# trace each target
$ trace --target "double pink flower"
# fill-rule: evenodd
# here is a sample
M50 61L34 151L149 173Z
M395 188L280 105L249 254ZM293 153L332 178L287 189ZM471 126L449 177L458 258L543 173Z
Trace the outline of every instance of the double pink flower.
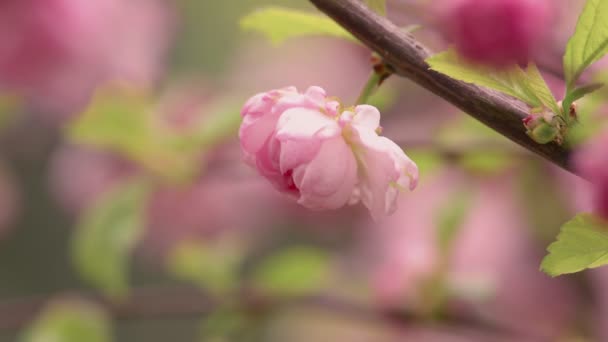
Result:
M311 209L335 209L361 201L376 219L394 212L399 191L408 188L412 190L416 187L418 176L417 165L406 156L402 149L389 139L378 135L380 114L374 106L361 105L343 110L339 102L326 96L326 92L321 87L311 87L304 93L299 93L294 86L255 95L245 105L242 111L243 120L239 134L245 161L255 168L279 190L296 198L301 205Z

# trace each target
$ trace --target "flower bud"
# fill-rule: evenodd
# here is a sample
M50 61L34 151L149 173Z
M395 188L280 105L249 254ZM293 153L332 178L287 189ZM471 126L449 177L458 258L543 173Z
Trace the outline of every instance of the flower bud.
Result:
M553 12L553 6L551 0L442 0L437 6L441 29L447 39L454 43L458 51L465 57L473 61L498 67L503 67L516 63L525 64L537 51L542 45L546 37Z
M530 114L522 120L527 130L527 134L536 142L540 144L546 144L555 141L559 143L563 140L560 123L555 114L549 111L545 111L541 113Z

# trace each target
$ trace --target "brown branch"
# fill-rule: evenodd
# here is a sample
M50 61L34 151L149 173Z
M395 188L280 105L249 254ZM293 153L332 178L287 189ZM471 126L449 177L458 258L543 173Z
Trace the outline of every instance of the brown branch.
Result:
M572 171L568 164L569 151L554 143L543 145L537 144L526 135L522 120L528 113L528 107L522 102L497 92L456 80L431 70L424 60L431 55L429 50L387 19L378 15L369 9L359 0L309 0L316 6L359 39L366 45L384 58L385 62L392 66L399 75L406 77L449 102L506 137L527 149L536 153L567 170Z

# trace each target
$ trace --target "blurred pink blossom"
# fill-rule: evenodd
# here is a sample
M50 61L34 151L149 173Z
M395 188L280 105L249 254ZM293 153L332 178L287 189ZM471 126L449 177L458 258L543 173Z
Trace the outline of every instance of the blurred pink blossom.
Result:
M128 177L137 173L137 166L111 153L96 150L72 145L66 145L58 149L52 156L50 166L50 186L52 192L58 200L60 205L72 214L77 214L88 208L104 193L122 182Z
M565 332L563 328L573 317L573 302L575 298L571 289L563 279L552 279L540 272L538 266L542 257L542 249L534 245L513 191L515 178L506 175L480 180L473 180L451 169L421 183L416 198L402 198L398 212L370 232L365 240L376 253L371 266L373 284L380 303L390 307L400 306L424 308L428 305L423 295L428 283L440 268L442 262L436 233L439 210L450 203L464 187L472 195L470 206L455 239L445 267L445 281L461 314L481 315L513 330L524 332L541 340L549 340Z
M515 63L525 63L546 45L554 10L552 0L443 0L433 5L437 8L441 30L463 56L474 61L500 67Z
M207 170L190 184L184 185L168 184L156 186L149 199L146 211L146 233L142 247L142 251L151 256L163 255L179 242L188 239L207 239L229 232L245 233L281 217L281 213L272 211L282 202L279 196L260 179L244 176L245 167L238 163L234 164L238 155L231 160L232 165L227 168L217 169L217 158L213 157L208 166L213 170ZM70 214L77 216L95 204L102 195L125 182L129 177L140 176L147 171L115 154L69 145L59 149L51 159L50 184L52 192L59 203ZM0 205L3 202L2 180L0 176ZM3 220L3 212L0 206L0 231ZM241 208L237 215L234 210L235 205Z
M575 154L573 158L573 165L579 173L593 184L592 190L593 198L593 208L598 215L608 218L608 154L606 154L606 147L608 143L608 131L604 130L581 147Z
M253 167L279 190L297 199L300 204L311 209L335 209L361 201L376 219L393 212L400 189L415 189L419 172L416 166L394 142L378 135L380 114L376 108L368 105L360 105L351 110L341 111L341 104L332 98L328 98L324 90L318 87L311 87L304 93L298 93L294 86L256 95L247 102L242 111L243 120L239 134L245 161Z
M189 240L208 240L236 233L241 238L252 232L259 233L261 229L269 225L280 213L274 212L277 208L278 199L272 191L261 180L253 178L238 178L234 179L215 175L206 175L197 180L194 184L182 187L170 186L159 187L152 195L147 210L147 230L142 246L145 253L152 256L165 254L178 243ZM241 208L237 214L235 207Z
M131 1L109 0L5 0L0 5L0 87L5 91L21 94L34 105L46 110L72 114L84 106L95 87L102 83L117 80L131 82L141 86L147 86L159 76L163 57L169 41L171 21L167 6L162 0L135 0Z

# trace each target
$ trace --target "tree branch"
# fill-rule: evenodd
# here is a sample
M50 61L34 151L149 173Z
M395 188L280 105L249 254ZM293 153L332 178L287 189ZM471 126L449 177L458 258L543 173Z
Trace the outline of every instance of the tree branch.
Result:
M524 103L498 92L456 80L431 70L424 60L431 55L429 50L387 19L371 11L360 0L309 0L318 8L332 18L366 45L384 58L385 62L394 68L397 74L406 77L449 102L506 137L527 149L536 153L567 170L572 171L568 164L569 150L554 143L543 145L538 144L526 135L522 121L528 114L529 109Z

